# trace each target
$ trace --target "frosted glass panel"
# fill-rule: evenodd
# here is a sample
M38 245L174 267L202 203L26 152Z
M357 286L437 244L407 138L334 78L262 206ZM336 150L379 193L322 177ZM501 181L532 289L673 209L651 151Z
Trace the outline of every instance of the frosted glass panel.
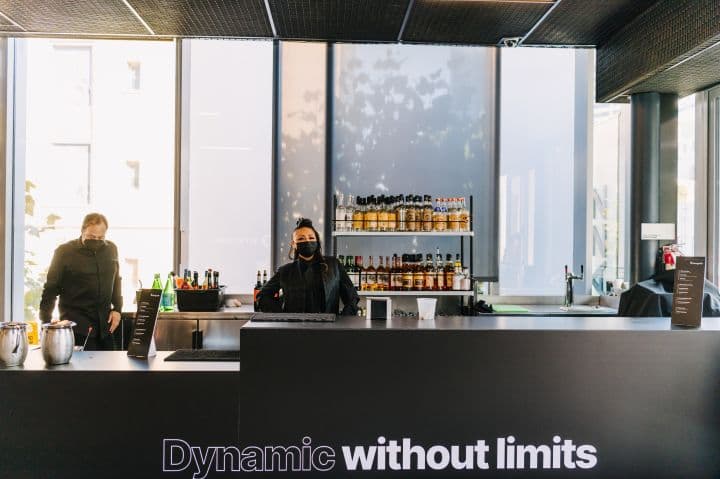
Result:
M494 155L495 81L495 48L401 45L365 45L344 44L335 46L333 149L332 179L334 191L355 195L429 194L435 197L474 196L475 259L474 275L491 279L497 276L496 230L496 168ZM459 239L342 239L338 244L338 254L363 255L391 255L395 253L434 253L437 246L444 253L459 253Z
M271 42L229 40L189 40L182 45L190 50L189 109L189 201L188 255L188 266L201 274L206 268L220 269L221 283L227 285L227 293L249 293L252 289L256 270L270 269L271 239L272 109L273 48Z
M575 51L570 49L519 48L502 50L501 116L500 219L499 255L500 265L500 293L508 295L562 295L564 291L563 273L565 264L572 266L573 252L573 148L576 123L583 129L587 122L574 117L575 81Z

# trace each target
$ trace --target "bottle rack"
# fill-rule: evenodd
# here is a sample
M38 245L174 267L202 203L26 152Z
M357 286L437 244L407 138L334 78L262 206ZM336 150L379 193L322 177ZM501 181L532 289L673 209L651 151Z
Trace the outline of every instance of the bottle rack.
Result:
M472 240L474 236L473 223L473 196L469 196L469 231L332 231L332 254L337 255L337 238L350 237L455 237L460 239L460 250L461 262L465 263L465 238L471 238L468 242L469 266L470 277L472 283L473 273L474 246ZM358 295L362 297L393 296L428 296L435 297L446 296L459 297L462 305L463 298L473 296L472 286L471 290L425 291L358 291ZM337 223L335 216L337 197L333 195L332 223L334 227Z

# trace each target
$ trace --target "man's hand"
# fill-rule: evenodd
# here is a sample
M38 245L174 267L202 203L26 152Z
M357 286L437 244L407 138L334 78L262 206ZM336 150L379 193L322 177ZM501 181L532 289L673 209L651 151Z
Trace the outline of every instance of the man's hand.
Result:
M110 323L109 332L112 333L116 330L119 325L121 318L121 316L119 312L115 311L111 311L109 315L107 323L108 321L109 325Z

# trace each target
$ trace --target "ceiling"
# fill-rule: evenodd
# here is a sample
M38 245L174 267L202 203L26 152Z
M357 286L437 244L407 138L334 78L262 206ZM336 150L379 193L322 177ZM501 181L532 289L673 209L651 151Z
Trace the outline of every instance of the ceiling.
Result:
M500 46L592 47L597 49L597 87L599 101L618 101L628 94L657 88L665 92L688 93L720 82L720 70L715 67L720 56L720 15L720 3L716 0L0 0L0 36L120 37L161 40L182 37L209 37L348 42L376 42Z

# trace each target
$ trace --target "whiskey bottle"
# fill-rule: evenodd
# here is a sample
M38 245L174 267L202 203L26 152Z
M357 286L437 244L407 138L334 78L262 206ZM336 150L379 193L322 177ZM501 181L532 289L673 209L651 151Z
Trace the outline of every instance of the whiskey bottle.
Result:
M389 209L385 196L381 195L378 199L378 231L384 232L388 231Z
M458 198L451 198L449 202L448 217L448 230L455 232L460 231L460 219L458 202Z
M453 261L452 260L452 255L448 253L446 256L446 263L444 269L445 280L444 289L447 290L452 290L453 283L455 270Z
M392 265L390 276L390 290L395 291L400 291L403 289L402 278L402 269L399 257L394 253L392 260L393 260Z
M433 231L433 209L432 205L431 196L425 195L424 197L422 213L422 231L429 232Z
M388 199L389 202L388 207L388 222L387 231L396 231L397 227L397 198L393 196Z
M466 205L465 199L464 197L460 199L460 208L459 212L460 222L460 230L465 232L470 231L470 216L469 211Z
M413 255L414 260L413 267L413 291L420 291L424 290L425 284L425 274L424 269L422 263L422 253Z
M364 216L364 220L365 230L370 232L374 232L378 230L378 214L376 202L376 198L373 196L368 197L368 203L365 212Z
M344 231L353 231L353 225L355 205L354 199L353 195L348 195L347 202L345 209L345 214Z
M412 232L417 231L417 222L418 218L417 214L417 210L414 199L414 196L410 195L405 197L405 202L407 206L406 221L407 219L407 230Z
M376 291L386 291L388 288L388 275L387 271L383 262L383 256L379 256L379 264L376 273Z
M346 213L344 202L344 196L341 192L336 195L335 215L334 230L339 232L345 231L346 219L345 215Z
M442 232L446 231L447 218L442 209L443 207L442 198L436 198L435 207L433 213L433 230L437 232Z
M377 291L377 271L374 265L373 260L373 256L369 256L369 266L365 269L366 291Z
M432 291L436 290L436 273L433 265L432 254L426 254L426 261L424 267L424 289L427 291Z
M401 232L407 231L407 217L408 209L406 204L402 195L399 195L396 209L397 213L397 221L396 230Z
M407 254L402 254L402 291L413 291L413 274L411 260L411 255Z
M356 206L353 212L352 221L352 227L353 231L363 231L364 229L365 198L358 197L356 201Z

